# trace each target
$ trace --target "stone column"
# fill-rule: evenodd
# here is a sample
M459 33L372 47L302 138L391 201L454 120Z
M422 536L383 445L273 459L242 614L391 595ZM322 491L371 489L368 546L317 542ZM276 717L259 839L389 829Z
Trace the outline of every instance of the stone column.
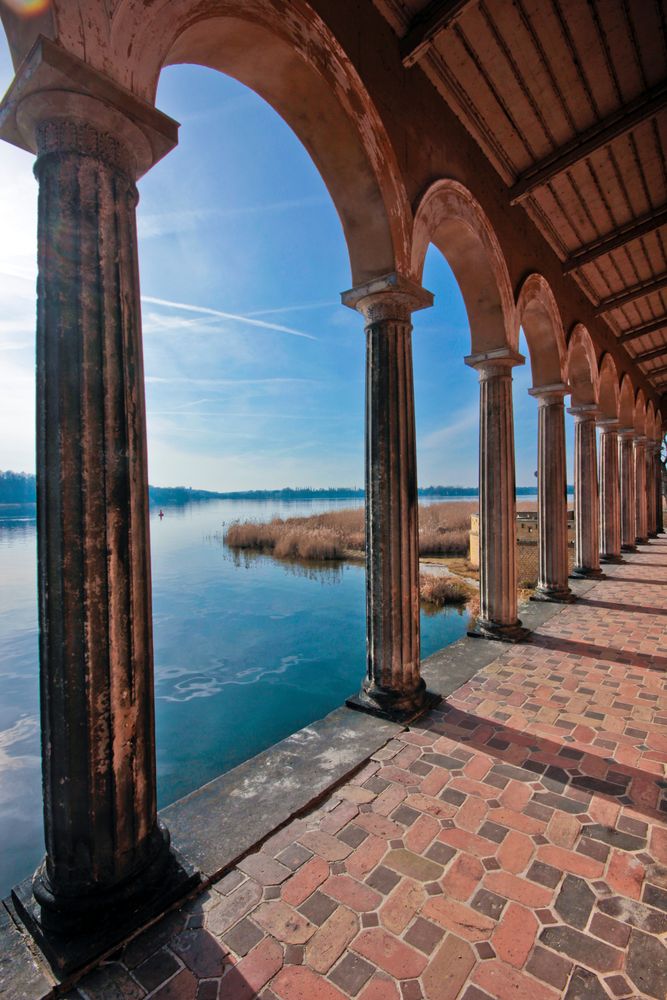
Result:
M648 542L647 520L646 459L646 437L642 435L635 435L634 444L635 490L635 535L637 544L643 544Z
M656 496L655 483L655 455L657 443L649 439L646 446L646 474L647 516L647 533L649 538L657 538L657 532Z
M600 456L599 460L600 472L600 558L603 563L618 563L623 561L621 555L621 507L619 465L618 420L602 418L597 421L600 432Z
M468 634L517 643L529 634L522 626L517 614L516 524L515 473L511 368L524 362L523 356L507 350L466 357L466 363L478 370L480 382L479 492L480 512L480 612L476 627Z
M663 516L663 501L662 478L661 447L661 441L656 442L655 463L655 480L656 502L656 531L658 535L664 533Z
M575 492L575 564L571 576L579 578L601 577L599 547L599 508L597 470L596 425L597 406L584 404L568 409L575 418L575 455L574 470Z
M573 596L568 583L566 448L565 443L564 412L564 395L569 391L566 385L558 384L528 390L538 401L538 528L539 562L538 583L533 599L544 601L571 601Z
M360 694L347 702L350 706L404 722L419 715L437 700L427 692L420 671L418 504L411 337L411 312L432 305L432 295L407 280L395 275L343 294L343 302L359 310L364 315L366 336L366 591L367 613L367 673Z
M634 444L634 430L630 428L619 429L619 453L621 508L621 549L625 552L636 552L636 533L635 529L636 509L635 493Z
M14 891L18 909L53 963L63 971L83 963L145 914L152 898L163 902L174 873L167 830L157 821L151 591L144 384L135 209L138 198L135 181L151 150L144 133L119 112L88 96L50 92L29 95L18 107L17 122L37 151L35 173L39 183L37 338L37 507L41 712L46 858L32 881L33 896L23 886Z

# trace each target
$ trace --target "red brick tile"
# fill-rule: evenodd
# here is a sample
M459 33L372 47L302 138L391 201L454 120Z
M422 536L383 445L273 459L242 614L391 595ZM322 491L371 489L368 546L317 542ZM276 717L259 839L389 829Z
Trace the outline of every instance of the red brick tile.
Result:
M359 913L371 911L377 908L382 903L382 897L377 891L345 874L331 876L322 886L321 891Z
M484 881L484 886L499 895L533 908L543 908L549 906L553 898L553 890L533 883L509 873L501 871L487 872Z
M351 847L330 834L324 833L319 830L303 833L299 838L300 843L307 848L327 861L331 862L340 861L346 858L352 851ZM359 825L362 825L362 821L366 815L359 817Z
M253 912L252 917L254 921L279 940L287 944L304 944L315 933L316 927L302 915L280 900L272 900L262 904Z
M281 895L284 901L293 906L298 907L320 885L329 877L329 863L320 857L314 856L296 872L281 888Z
M625 852L612 850L607 871L606 880L610 887L621 894L634 899L640 899L646 869L639 859Z
M561 993L537 982L534 978L521 973L510 966L498 960L492 960L479 964L472 974L472 981L478 985L492 997L496 1000L541 1000L559 1000Z
M305 961L313 970L321 974L326 974L355 936L359 928L359 919L355 913L343 906L339 906L321 926L307 944L305 950Z
M422 977L426 997L430 1000L455 1000L466 982L476 960L474 953L469 944L453 934L448 934L445 940L432 958Z
M258 992L283 965L283 952L278 943L270 938L266 938L223 977L220 987L219 1000L251 1000Z
M350 875L360 880L364 878L381 860L388 848L388 844L385 839L370 835L353 852L345 861L345 867Z
M525 870L530 862L536 847L533 842L527 835L511 830L504 839L498 848L497 857L504 870L516 874Z
M361 813L356 822L359 826L376 836L388 840L395 838L402 838L404 829L387 818L375 813Z
M423 905L426 900L427 895L422 885L410 879L405 878L397 885L387 900L382 906L379 912L380 921L388 930L395 934L400 935Z
M275 994L282 1000L347 1000L344 994L325 979L304 966L286 966L278 974L272 982L272 988Z
M442 926L463 939L474 942L488 939L495 926L495 921L484 914L476 911L460 902L441 896L435 896L428 899L422 909L423 916L436 921Z
M320 824L320 830L333 835L339 832L344 826L358 815L359 811L358 807L355 803L349 802L341 802L324 817Z
M596 878L602 875L604 871L604 865L600 862L586 856L551 845L546 845L538 848L537 856L539 860L561 870L587 878Z
M409 850L418 853L423 853L435 838L441 829L440 824L436 818L430 815L422 814L415 822L407 832L404 838L406 846Z
M471 855L461 853L455 858L444 876L441 880L441 884L446 895L465 902L477 889L483 877L485 871L479 859Z
M578 819L568 813L555 811L545 830L545 836L555 845L569 850L573 848L581 829L581 825Z
M400 1000L400 996L397 984L390 978L382 974L375 974L358 996L357 1000Z
M399 940L382 928L370 928L362 931L351 945L352 949L370 961L396 979L411 979L416 978L421 974L427 963L427 958L415 949Z
M491 943L496 951L498 958L518 969L523 967L533 946L540 925L531 911L515 903L510 903L503 915L491 938Z

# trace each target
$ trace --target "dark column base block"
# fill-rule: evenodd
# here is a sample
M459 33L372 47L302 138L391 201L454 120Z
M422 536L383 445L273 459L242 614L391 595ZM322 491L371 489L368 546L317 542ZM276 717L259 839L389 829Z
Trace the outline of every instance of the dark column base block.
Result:
M658 537L658 533L657 531L655 532L649 532L649 539L655 539Z
M544 589L538 587L530 598L531 601L541 602L564 603L572 603L576 601L576 597L569 588L559 589Z
M351 709L368 713L390 721L405 724L418 718L442 701L441 695L426 689L423 679L411 697L401 693L363 686L359 694L347 699L345 704Z
M630 544L622 544L621 548L622 552L628 552L633 553L637 552L637 546Z
M84 969L108 954L179 901L185 899L200 882L200 875L179 853L169 847L167 841L165 853L127 883L116 886L106 895L100 891L89 897L80 897L76 907L61 909L40 905L34 892L43 897L45 892L39 881L39 875L34 879L27 879L12 890L11 904L19 921L24 924L56 975L61 981L74 972Z
M606 579L604 572L598 568L576 567L575 565L570 574L570 579Z
M610 564L623 564L625 561L622 556L613 554L608 555L604 554L601 554L600 559L601 563Z
M637 537L636 540L636 545L641 545L648 544L649 540L648 537Z
M521 625L520 619L514 625L501 625L493 622L485 621L478 619L473 628L467 631L467 635L471 638L481 638L510 643L519 643L527 640L531 636L531 631Z

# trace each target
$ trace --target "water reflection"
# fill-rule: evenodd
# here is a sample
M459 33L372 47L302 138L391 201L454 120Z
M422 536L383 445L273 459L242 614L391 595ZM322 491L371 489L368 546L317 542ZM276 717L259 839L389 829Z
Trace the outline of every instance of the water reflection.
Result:
M359 687L365 668L365 584L362 564L280 562L260 553L232 553L221 540L226 522L236 520L296 516L360 504L356 501L215 501L163 506L164 519L158 519L159 506L151 508L156 721L159 804L163 806L331 711ZM35 509L0 515L0 845L0 894L33 870L43 851L39 741ZM425 656L464 634L467 616L448 609L433 616L421 614L422 649Z

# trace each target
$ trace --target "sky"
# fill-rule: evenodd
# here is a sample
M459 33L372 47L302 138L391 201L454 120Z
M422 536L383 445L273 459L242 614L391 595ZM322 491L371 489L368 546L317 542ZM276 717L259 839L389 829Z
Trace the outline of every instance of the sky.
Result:
M181 123L179 145L139 182L138 222L148 429L149 479L153 485L184 485L214 490L363 485L364 334L362 317L340 304L340 293L352 284L343 232L328 191L299 139L268 104L240 83L202 66L166 67L161 77L156 105ZM462 363L471 346L465 307L455 279L441 253L428 250L423 285L435 294L434 308L415 314L413 342L419 485L478 485L478 375ZM30 154L0 143L0 469L34 471L34 357L37 189ZM514 370L515 439L518 485L535 485L537 405L526 392L531 383L529 364ZM0 30L0 87L5 91L13 72L5 40ZM572 419L567 418L569 468L572 454Z

